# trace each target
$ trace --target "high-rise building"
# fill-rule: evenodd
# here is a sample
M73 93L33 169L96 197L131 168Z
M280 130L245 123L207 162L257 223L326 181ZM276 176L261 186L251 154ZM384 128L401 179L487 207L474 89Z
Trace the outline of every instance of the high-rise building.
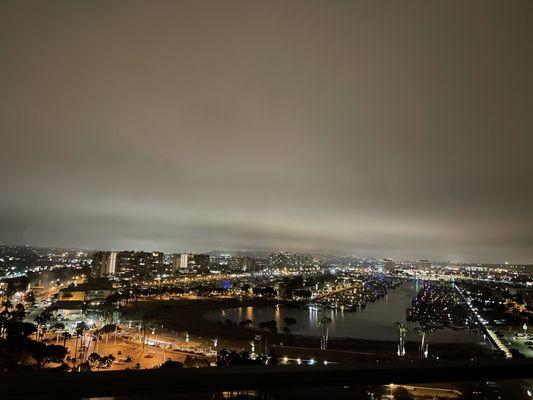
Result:
M417 269L420 270L430 270L431 268L431 263L430 261L425 259L422 259L418 261L417 265Z
M185 273L196 272L200 270L206 271L209 266L210 256L206 254L194 254L188 252L174 255L172 263L172 273Z
M180 256L180 260L179 267L181 273L181 271L185 272L189 272L189 253L181 253Z
M179 273L182 274L188 273L190 272L189 267L189 262L191 254L189 253L180 253L178 254L174 254L172 260L172 273L175 274Z
M98 277L109 276L114 275L116 271L117 252L96 252L93 258L93 274Z
M150 277L154 277L162 273L164 265L163 262L164 254L161 252L136 252L134 259L134 276L143 278Z
M117 253L116 274L122 277L133 277L135 270L135 251L122 251Z
M210 256L207 254L196 254L192 255L192 262L195 267L208 267L210 262Z
M154 277L163 273L164 265L163 259L165 255L161 252L146 252L122 251L120 252L96 252L93 259L93 274L98 277L114 275L120 278L128 279Z
M172 274L176 274L178 271L180 266L181 256L180 254L174 254L172 258L172 269L171 267Z
M243 271L251 271L255 270L255 259L252 257L246 256L241 258L240 269Z
M105 272L110 275L114 275L115 274L116 266L116 259L117 253L115 252L111 252L110 251L109 256L107 267Z

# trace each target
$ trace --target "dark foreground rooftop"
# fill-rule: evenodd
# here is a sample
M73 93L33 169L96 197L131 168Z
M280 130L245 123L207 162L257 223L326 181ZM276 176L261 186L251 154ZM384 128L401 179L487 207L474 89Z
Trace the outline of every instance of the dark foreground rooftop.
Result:
M398 383L426 383L533 378L533 360L438 361L425 360L413 362L374 362L321 366L242 366L215 368L189 369L168 369L133 371L115 371L91 373L23 372L0 374L0 398L5 399L32 398L80 398L109 396L156 395L187 393L202 391L243 390L273 387L317 387Z

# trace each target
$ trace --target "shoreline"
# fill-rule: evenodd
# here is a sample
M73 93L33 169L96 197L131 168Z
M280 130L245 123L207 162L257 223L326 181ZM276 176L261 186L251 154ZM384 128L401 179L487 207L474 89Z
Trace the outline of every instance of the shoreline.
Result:
M281 345L306 348L320 348L320 340L319 336L291 335L261 331L255 328L247 328L231 326L204 318L204 312L224 308L259 306L273 306L277 304L301 305L301 303L260 298L243 298L242 300L236 299L210 299L148 300L128 305L122 309L125 319L141 320L145 314L151 315L151 319L178 336L183 336L185 332L198 338L194 340L207 346L211 345L213 339L218 338L218 349L224 348L250 351L250 343L257 335L261 335L262 339L256 346L269 344L277 346ZM333 350L370 353L374 354L379 358L387 358L396 357L397 342L393 341L361 339L348 337L330 337L328 341L328 349ZM474 343L431 343L431 354L443 359L463 357L491 357L492 353L490 347ZM409 356L416 357L418 352L418 341L406 341L406 350Z

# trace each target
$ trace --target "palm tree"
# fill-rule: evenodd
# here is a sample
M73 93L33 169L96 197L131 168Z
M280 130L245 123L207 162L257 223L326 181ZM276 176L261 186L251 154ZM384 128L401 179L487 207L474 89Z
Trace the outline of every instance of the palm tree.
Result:
M321 347L322 351L327 349L327 345L329 334L329 326L332 322L331 318L325 316L321 318L321 319L318 323L319 328L320 326L321 332Z
M143 351L145 350L146 346L146 333L148 326L149 320L150 322L151 316L147 313L146 312L143 316L142 326L143 328Z
M0 337L2 337L3 338L5 334L6 326L8 319L8 317L7 312L3 311L0 314Z
M59 322L58 323L54 323L51 328L52 328L53 331L63 330L65 329L65 325L63 323Z
M75 356L77 360L82 358L84 347L84 333L88 328L88 326L83 321L79 323L78 323L76 327L76 337L75 352ZM81 337L80 344L82 350L80 350L80 355L79 358L77 352L78 346L78 339L80 339Z
M108 338L109 334L115 332L116 334L117 326L116 324L107 324L98 330L98 335L100 335L105 334L106 336L105 342L106 350L107 351Z
M101 338L98 332L96 330L92 335L93 350L95 353L98 349L98 341L102 339ZM89 346L90 348L90 345Z
M239 327L243 327L247 328L251 326L253 322L253 321L249 319L245 319L239 322Z
M44 316L45 315L41 314L36 317L35 316L34 323L35 321L37 325L36 336L36 340L43 336L44 332L43 333L45 322L46 324L47 320Z
M276 321L274 320L269 320L271 321L260 322L258 325L259 329L262 330L268 331L272 333L277 333L278 330Z
M399 342L398 349L397 353L399 357L405 356L405 336L408 330L403 322L395 322L394 324L397 329L398 329L399 333Z
M293 325L297 324L297 320L291 317L285 317L284 320L285 325L289 327L289 328Z
M292 331L291 326L297 323L296 319L295 319L291 317L285 317L284 320L285 325L286 325L283 329L283 330L286 335L289 342L290 342L290 336Z
M73 336L70 333L65 331L61 334L61 338L63 341L63 346L66 347L66 344L67 340L71 338Z
M31 305L35 304L36 300L35 297L35 293L32 291L31 291L27 293L25 297L25 301Z
M419 356L422 358L427 358L428 352L428 345L426 339L427 335L433 331L434 330L430 327L426 325L421 326L414 329L414 332L420 335L421 337L421 341L419 349Z
M20 321L22 321L24 318L26 314L26 312L23 304L19 303L17 303L15 307L15 311L13 313L16 319Z

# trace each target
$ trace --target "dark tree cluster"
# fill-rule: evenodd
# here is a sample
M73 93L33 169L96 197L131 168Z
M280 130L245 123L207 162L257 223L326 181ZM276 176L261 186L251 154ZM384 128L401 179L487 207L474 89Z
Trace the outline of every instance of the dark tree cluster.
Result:
M258 296L269 297L275 297L277 294L276 290L272 287L267 286L269 287L254 287L252 290L254 295Z
M217 366L224 366L247 365L258 365L263 363L263 360L259 358L255 360L251 360L249 352L243 351L239 352L222 349L217 353L217 357L216 362Z
M67 349L63 346L59 345L48 345L42 342L31 339L31 336L37 332L37 327L33 324L22 321L25 315L24 308L21 304L17 304L14 309L8 300L3 303L4 308L0 315L0 370L12 370L20 368L41 368L50 363L62 363L67 353Z
M276 333L278 332L277 322L274 320L269 320L271 321L260 322L258 326L260 330L269 331L267 332Z

